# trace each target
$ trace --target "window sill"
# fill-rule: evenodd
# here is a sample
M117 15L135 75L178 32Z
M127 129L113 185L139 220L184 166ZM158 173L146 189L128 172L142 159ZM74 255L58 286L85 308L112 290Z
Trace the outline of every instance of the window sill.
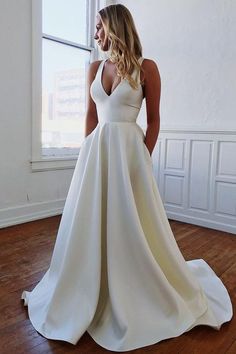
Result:
M55 170L73 169L75 167L78 157L73 155L69 157L49 157L37 159L33 159L30 161L31 167L31 171L33 172L37 172Z

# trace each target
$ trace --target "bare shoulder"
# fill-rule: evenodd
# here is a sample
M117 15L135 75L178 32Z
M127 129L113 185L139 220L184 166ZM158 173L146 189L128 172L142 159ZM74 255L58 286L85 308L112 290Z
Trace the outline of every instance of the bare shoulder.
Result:
M147 80L155 78L159 80L160 80L160 75L157 63L153 59L145 58L144 58L142 62L143 76L144 80Z
M97 60L95 61L90 63L88 67L88 76L90 79L94 79L95 77L99 66L102 61L103 60Z
M154 59L144 58L142 62L142 66L144 69L151 70L158 70L158 65L157 65L156 61L152 60Z
M90 69L91 68L97 68L99 65L103 60L97 60L92 62L89 64Z

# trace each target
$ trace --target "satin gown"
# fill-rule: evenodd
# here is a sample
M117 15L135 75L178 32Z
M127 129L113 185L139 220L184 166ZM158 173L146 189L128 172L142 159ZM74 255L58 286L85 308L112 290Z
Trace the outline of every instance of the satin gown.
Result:
M102 86L102 75L105 59L99 65L96 76L90 88L91 95L96 104L99 122L95 129L83 140L64 207L49 268L32 291L23 291L21 297L28 308L28 314L33 326L40 334L49 339L63 340L76 345L85 331L100 345L109 350L120 352L147 346L168 338L176 337L198 325L207 325L219 331L221 325L232 318L232 304L226 288L220 279L203 259L185 260L179 249L169 224L153 173L152 159L144 142L144 132L136 122L141 106L143 98L141 83L135 91L124 78L109 96ZM140 81L140 73L134 70L133 77L137 76Z

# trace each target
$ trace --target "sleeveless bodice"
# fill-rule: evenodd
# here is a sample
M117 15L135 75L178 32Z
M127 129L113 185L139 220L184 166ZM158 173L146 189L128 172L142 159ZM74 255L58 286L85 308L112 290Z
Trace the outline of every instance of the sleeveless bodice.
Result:
M100 62L94 81L91 83L90 92L92 98L96 104L98 119L99 123L108 122L136 122L137 117L141 107L143 98L143 94L142 87L140 81L140 72L136 70L131 74L134 79L137 74L139 84L138 89L133 89L130 85L127 79L122 79L109 96L104 89L102 83L102 73L106 58ZM144 58L140 57L139 61L141 64Z

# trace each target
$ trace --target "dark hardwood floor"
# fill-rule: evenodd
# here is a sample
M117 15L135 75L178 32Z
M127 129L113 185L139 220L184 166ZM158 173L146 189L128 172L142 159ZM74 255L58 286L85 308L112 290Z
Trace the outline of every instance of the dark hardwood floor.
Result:
M28 318L27 307L24 307L23 302L20 298L22 291L33 289L48 268L61 216L57 216L6 228L0 230L0 354L6 354L77 353L111 353L95 343L86 331L75 346L63 341L48 340L39 334L32 326ZM236 295L236 235L175 221L169 221L183 256L187 260L202 258L209 264L224 283L227 288L233 303L233 309L235 313ZM219 332L208 326L198 326L178 337L164 340L156 344L129 352L140 354L147 353L174 354L224 354L236 354L236 316L234 315L232 320L222 325Z

